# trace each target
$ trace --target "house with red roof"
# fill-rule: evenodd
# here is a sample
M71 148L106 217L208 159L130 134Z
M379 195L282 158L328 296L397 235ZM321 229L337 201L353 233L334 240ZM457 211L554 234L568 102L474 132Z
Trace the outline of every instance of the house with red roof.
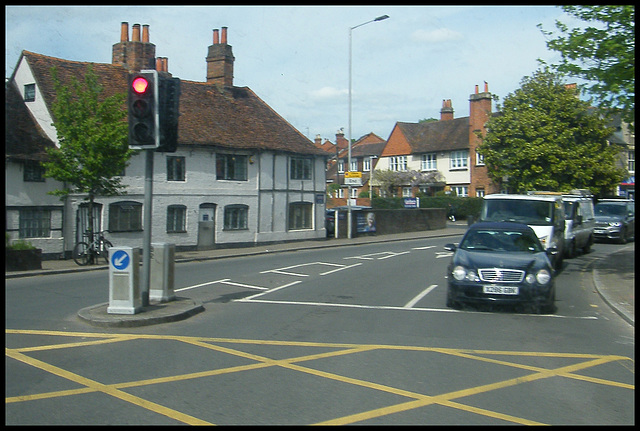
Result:
M180 110L177 151L173 153L154 152L152 237L154 242L175 244L177 249L199 249L325 238L325 172L327 153L317 147L248 88L233 86L233 66L235 59L227 39L227 28L213 30L213 44L209 46L205 63L206 82L181 81ZM88 226L89 216L85 196L71 195L63 201L46 193L64 185L45 177L39 162L46 158L45 148L59 144L50 107L56 97L51 72L54 66L63 85L68 85L75 76L81 82L86 69L91 65L103 90L103 96L126 92L129 73L152 68L170 77L167 58L156 57L154 44L150 42L149 26L133 25L130 41L128 23L122 22L120 30L120 41L112 46L112 64L100 64L66 60L24 50L11 77L6 84L6 200L7 236L10 241L23 239L42 249L45 256L67 257ZM92 217L95 229L107 231L107 237L113 244L140 247L143 241L144 153L131 158L122 179L127 194L120 196L98 196Z

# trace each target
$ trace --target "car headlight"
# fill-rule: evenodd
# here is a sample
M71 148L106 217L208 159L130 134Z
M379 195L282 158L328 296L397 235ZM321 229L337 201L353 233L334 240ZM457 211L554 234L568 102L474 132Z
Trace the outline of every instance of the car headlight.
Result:
M536 279L538 283L543 285L549 283L551 279L551 274L545 269L541 269L536 275Z
M548 241L548 236L542 236L544 237L540 237L539 240L544 249L545 247L546 249L547 239Z
M460 281L464 280L467 274L467 273L466 269L462 266L457 266L453 268L452 275L456 280Z
M609 226L615 227L619 227L623 225L622 224L621 222L608 222Z
M452 276L458 281L466 280L471 281L479 281L479 278L475 271L464 267L459 265L453 268L452 272Z

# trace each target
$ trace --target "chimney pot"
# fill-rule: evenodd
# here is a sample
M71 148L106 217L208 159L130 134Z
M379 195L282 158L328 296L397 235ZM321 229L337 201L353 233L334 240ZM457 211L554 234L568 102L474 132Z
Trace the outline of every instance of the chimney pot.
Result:
M149 43L149 25L143 25L142 40L142 42Z
M213 32L213 43L214 45L219 44L219 29L214 29Z
M227 44L227 27L222 27L221 30L221 43L223 44Z
M121 25L121 42L128 42L128 22L122 22Z
M132 41L136 42L140 42L140 24L135 24L133 25L132 36Z
M484 82L484 92L489 92L488 88L488 84L485 80Z

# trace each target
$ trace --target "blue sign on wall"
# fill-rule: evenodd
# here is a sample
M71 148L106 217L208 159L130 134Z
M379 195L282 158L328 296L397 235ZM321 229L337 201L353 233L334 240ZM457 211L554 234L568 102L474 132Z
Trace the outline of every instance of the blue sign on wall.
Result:
M126 270L130 263L131 259L129 255L126 251L122 250L117 250L112 254L111 259L111 263L114 268L118 270Z

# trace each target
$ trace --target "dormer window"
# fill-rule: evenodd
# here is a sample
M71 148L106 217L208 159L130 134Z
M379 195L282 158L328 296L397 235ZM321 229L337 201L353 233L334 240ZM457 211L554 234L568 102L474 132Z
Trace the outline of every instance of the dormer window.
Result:
M27 102L31 102L35 101L35 85L33 82L32 84L28 84L24 85L24 101Z

